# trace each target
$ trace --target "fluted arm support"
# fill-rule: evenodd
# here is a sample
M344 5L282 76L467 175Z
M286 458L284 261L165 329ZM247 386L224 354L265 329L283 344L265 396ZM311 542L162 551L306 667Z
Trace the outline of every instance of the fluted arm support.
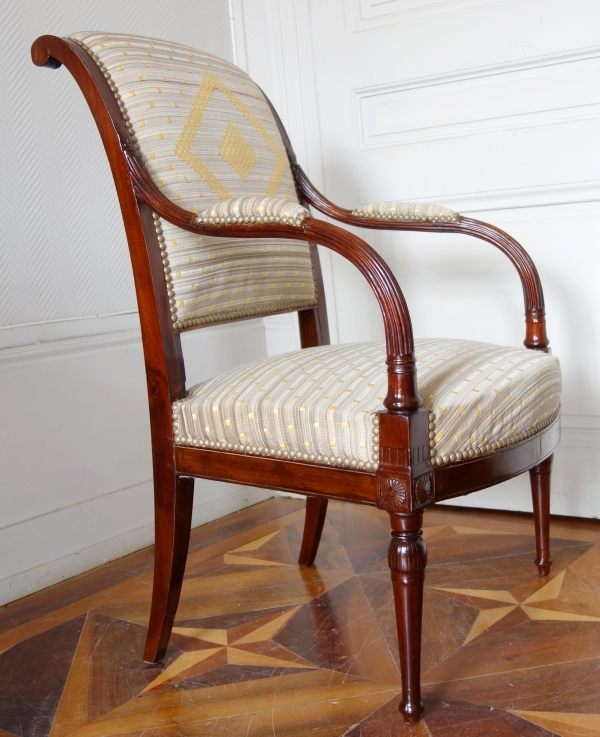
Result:
M354 226L380 230L388 230L463 233L491 243L509 258L517 270L522 284L525 305L526 333L524 344L527 348L546 351L549 344L545 324L545 309L543 291L538 272L530 256L516 240L497 227L480 221L464 217L446 208L397 202L373 203L369 206L364 206L353 211L340 208L325 197L315 188L299 165L293 160L292 168L300 194L312 206L335 220Z

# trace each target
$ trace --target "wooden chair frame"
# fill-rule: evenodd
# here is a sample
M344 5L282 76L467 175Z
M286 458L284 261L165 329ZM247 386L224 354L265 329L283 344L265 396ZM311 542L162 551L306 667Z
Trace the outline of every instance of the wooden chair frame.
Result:
M559 420L522 441L467 460L440 466L430 464L429 417L418 394L411 319L401 290L391 270L373 248L352 233L322 220L307 217L300 228L279 224L200 224L195 216L167 199L150 178L132 141L117 102L104 76L86 51L69 39L42 35L31 47L34 64L58 69L63 63L77 81L93 114L108 157L116 185L132 261L139 310L148 389L153 457L156 538L154 584L150 621L144 660L154 663L163 657L169 640L180 595L190 536L194 477L205 478L299 493L307 496L306 519L299 563L308 567L315 559L329 499L372 505L389 512L392 532L388 558L392 578L398 629L403 694L400 709L407 723L418 722L423 709L420 693L420 640L426 548L421 533L423 511L430 505L500 483L526 471L530 471L536 534L536 564L542 577L549 574L549 502L552 453L559 440ZM202 235L241 238L300 238L309 242L319 298L318 307L298 311L302 349L329 343L324 291L316 243L341 254L359 269L376 295L383 316L387 351L388 389L380 415L380 462L376 473L348 468L334 468L304 461L245 455L219 449L176 446L174 439L171 402L185 397L185 373L179 333L173 326L153 213L185 230ZM289 141L274 110L287 151L301 203L347 225L376 229L468 234L492 244L509 258L519 273L524 292L527 348L547 352L543 291L537 271L526 251L505 232L480 221L460 216L456 222L411 222L358 217L330 202L316 190L296 161Z

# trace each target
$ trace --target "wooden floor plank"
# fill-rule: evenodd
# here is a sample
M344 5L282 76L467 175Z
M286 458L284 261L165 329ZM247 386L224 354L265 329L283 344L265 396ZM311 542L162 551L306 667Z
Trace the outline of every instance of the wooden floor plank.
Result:
M22 737L202 737L296 737L304 733L322 737L446 737L501 735L587 737L600 733L600 692L597 687L600 651L600 523L558 519L552 525L552 574L542 581L537 575L531 516L436 506L426 513L424 530L429 552L424 601L423 646L424 720L418 727L405 728L398 712L400 681L392 595L387 566L388 515L368 506L331 504L314 568L298 568L304 502L280 497L194 530L176 627L164 662L150 666L141 660L151 593L152 549L144 550L10 605L0 613L0 734Z

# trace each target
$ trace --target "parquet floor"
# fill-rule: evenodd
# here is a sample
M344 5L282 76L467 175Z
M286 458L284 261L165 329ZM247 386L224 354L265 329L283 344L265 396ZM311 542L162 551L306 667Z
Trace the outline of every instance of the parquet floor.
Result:
M400 682L386 551L389 538L387 514L354 505L331 504L315 569L299 569L296 564L303 521L303 502L274 499L194 531L178 620L165 662L152 667L141 662L151 586L151 553L148 549L0 609L0 736L39 737L188 737L339 737L441 737L468 736L600 737L600 524L558 521L552 527L553 570L550 579L540 582L535 569L533 527L529 517L435 508L427 512L425 532L429 552L424 613L423 674L426 708L424 723L405 729L397 711Z

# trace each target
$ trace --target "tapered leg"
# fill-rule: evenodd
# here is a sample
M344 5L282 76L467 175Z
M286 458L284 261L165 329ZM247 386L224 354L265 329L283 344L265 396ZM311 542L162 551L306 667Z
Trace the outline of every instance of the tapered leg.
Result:
M553 459L553 454L539 465L530 470L530 476L536 536L536 552L537 556L534 562L538 568L540 576L545 576L549 574L552 561L550 557L549 532L551 472Z
M388 555L388 560L392 578L399 646L402 683L402 701L399 707L404 716L405 723L417 723L424 708L420 693L421 628L422 616L424 572L427 560L426 548L421 531L422 513L406 516L390 513L392 532Z
M317 552L325 520L328 502L326 498L307 497L305 521L303 537L301 549L299 557L299 565L304 566L310 566L314 562Z
M144 655L144 661L154 663L162 659L167 648L180 596L189 544L192 515L194 478L184 477L173 477L173 483L166 488L155 489L155 560L153 590L149 627Z

